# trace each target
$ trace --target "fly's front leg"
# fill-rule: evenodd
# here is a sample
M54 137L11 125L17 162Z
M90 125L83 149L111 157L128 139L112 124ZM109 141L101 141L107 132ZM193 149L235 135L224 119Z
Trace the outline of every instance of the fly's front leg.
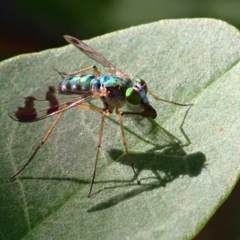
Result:
M140 185L140 180L139 182L138 176L136 171L132 160L129 154L126 141L124 132L123 119L122 113L120 112L118 107L116 107L116 111L115 109L117 115L118 115L120 122L121 133L122 137L122 141L127 158L131 166L133 171L138 184Z
M84 68L81 69L73 72L68 72L60 71L55 67L53 65L54 70L56 70L62 78L69 76L73 76L87 71L92 70L93 70L95 76L98 77L101 75L101 74L97 67L94 65L95 66L91 66Z

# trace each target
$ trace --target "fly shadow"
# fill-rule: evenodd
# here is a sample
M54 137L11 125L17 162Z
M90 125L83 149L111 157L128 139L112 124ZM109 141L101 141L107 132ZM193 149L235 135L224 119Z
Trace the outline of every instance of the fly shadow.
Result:
M180 130L186 142L183 142L171 133L157 123L151 119L147 119L148 123L148 130L143 134L149 139L141 139L141 141L145 141L147 144L151 144L153 146L150 150L143 152L129 152L129 154L133 160L138 175L145 170L151 171L155 176L156 180L159 180L163 182L168 182L173 180L177 178L182 175L187 175L191 177L194 177L200 174L202 169L206 166L206 157L203 153L199 152L192 153L188 154L184 148L190 145L191 141L185 132L183 128L184 123L190 109L189 107L184 116L180 126ZM110 157L115 161L121 164L126 165L131 167L128 160L126 155L123 151L116 149L111 149L109 152ZM142 130L143 128L140 122L137 123L138 128ZM135 132L131 133L135 135L139 138ZM144 123L144 127L146 128L146 123Z
M198 176L206 165L206 158L204 154L200 152L197 152L189 154L185 152L175 152L171 151L177 149L165 149L162 153L147 152L143 153L135 152L131 152L129 153L134 160L134 166L136 170L138 175L143 171L147 170L152 172L157 180L164 185L169 182L170 182L179 177L184 175L188 175L190 177L194 177ZM126 165L130 167L129 162L121 150L113 149L110 151L110 155L113 160L121 164ZM139 178L143 181L144 179Z
M201 152L187 153L184 148L192 143L182 127L190 109L190 107L186 112L180 126L180 130L186 141L184 143L171 133L159 125L153 120L149 120L148 128L148 132L146 135L149 139L143 138L139 140L152 144L152 148L150 150L143 152L129 152L129 154L133 160L135 168L141 182L141 185L136 188L125 193L121 193L108 199L108 200L94 206L87 211L92 212L102 210L113 206L124 200L134 197L144 192L149 191L161 187L166 187L167 184L182 176L197 177L206 166L206 156ZM113 161L131 167L126 155L123 151L116 149L110 149L109 154ZM141 178L141 172L145 171L150 171L154 174L150 177ZM131 185L135 178L132 178L127 185L127 182L124 185L111 187L110 188L122 187ZM131 133L138 137L136 131ZM99 191L103 191L109 188L105 188ZM138 125L142 130L141 125ZM124 130L128 132L128 129Z

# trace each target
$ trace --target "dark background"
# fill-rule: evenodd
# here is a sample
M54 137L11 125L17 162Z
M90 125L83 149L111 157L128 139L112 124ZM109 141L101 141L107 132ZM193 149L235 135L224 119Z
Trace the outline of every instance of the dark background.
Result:
M107 33L132 26L165 19L207 17L221 19L226 21L240 29L240 0L205 0L201 1L191 0L147 0L139 0L135 1L131 0L123 0L119 1L107 0L91 0L83 1L70 0L66 1L62 0L50 0L46 1L36 0L1 0L0 7L0 60L2 60L18 54L38 51L49 48L53 48L62 46L66 44L61 35L67 34L75 36L81 39L87 39Z
M0 6L0 61L16 55L24 53L34 52L66 45L62 35L67 34L75 36L81 39L87 39L107 33L132 26L147 23L164 19L189 18L205 17L221 19L240 29L240 0L206 0L202 1L190 0L147 0L123 0L119 1L107 0L91 0L83 1L70 0L66 1L60 0L50 0L46 1L34 0L2 0ZM240 184L238 184L226 202L221 207L211 219L195 240L218 239L240 239Z

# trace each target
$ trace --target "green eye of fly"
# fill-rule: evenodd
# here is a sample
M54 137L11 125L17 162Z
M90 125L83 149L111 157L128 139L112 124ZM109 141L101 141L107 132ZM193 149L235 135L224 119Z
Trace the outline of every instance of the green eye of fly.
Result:
M138 78L137 80L136 78L134 85L126 90L126 95L125 93L126 100L130 103L134 105L137 105L143 103L149 103L146 93L147 93L147 86L144 80Z
M135 88L134 90L134 87L130 87L132 88L128 88L126 92L126 99L130 104L137 105L141 103L142 102L142 98L139 92L139 90L138 92Z

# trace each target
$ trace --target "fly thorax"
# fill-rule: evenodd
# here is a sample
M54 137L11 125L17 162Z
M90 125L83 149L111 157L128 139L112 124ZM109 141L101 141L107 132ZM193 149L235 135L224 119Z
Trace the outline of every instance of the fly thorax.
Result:
M144 80L137 78L139 79L136 79L132 87L129 87L126 91L125 95L127 102L131 104L132 105L147 104L149 104L149 101L147 97L147 86Z
M106 87L112 87L121 86L122 82L121 84L122 80L121 79L115 76L109 75L101 75L103 76L99 77L100 81L100 84Z
M118 87L107 87L106 90L107 91L106 100L108 104L109 108L111 108L113 110L116 106L120 106L124 104L125 102L125 89L122 88L122 87L116 86Z
M103 76L99 77L100 81L100 91L102 94L102 100L104 104L104 108L106 108L111 112L118 106L122 106L125 102L126 99L125 98L126 87L125 86L126 84L124 80L120 78L113 75L101 75Z

